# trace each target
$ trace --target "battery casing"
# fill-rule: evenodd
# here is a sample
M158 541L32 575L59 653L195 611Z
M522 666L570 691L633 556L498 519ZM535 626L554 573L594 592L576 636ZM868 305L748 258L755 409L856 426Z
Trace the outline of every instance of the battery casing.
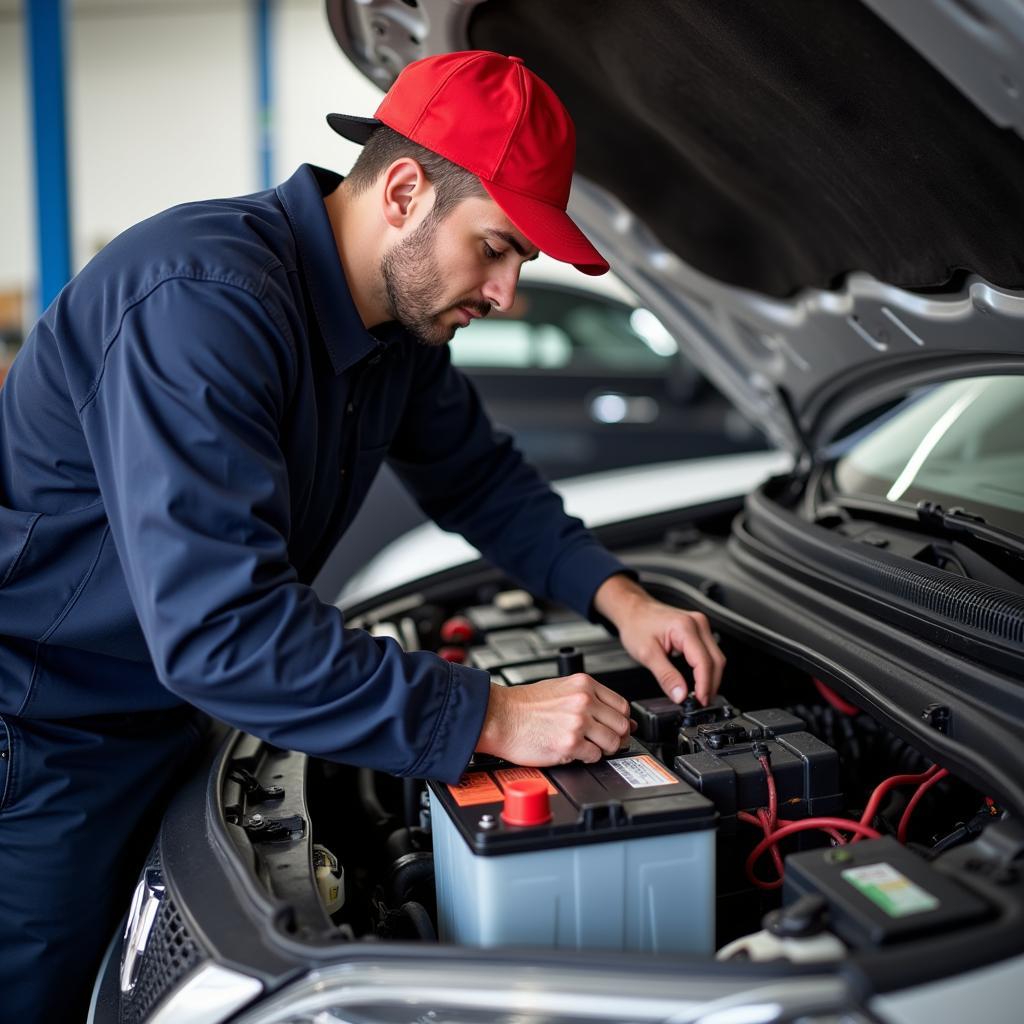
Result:
M710 954L715 946L715 807L634 741L629 750L593 765L576 764L543 770L517 768L497 762L470 772L458 788L430 783L431 815L440 938L444 941L483 947L511 945L553 948L625 950ZM552 819L546 824L516 827L503 823L501 784L528 773L548 781Z

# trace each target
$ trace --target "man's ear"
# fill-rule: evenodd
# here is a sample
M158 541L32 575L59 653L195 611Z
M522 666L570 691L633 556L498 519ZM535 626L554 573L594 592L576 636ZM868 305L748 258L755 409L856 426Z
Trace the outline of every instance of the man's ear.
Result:
M411 157L402 157L391 164L382 175L381 210L385 221L392 227L401 229L423 209L428 211L433 203L434 191L420 164Z

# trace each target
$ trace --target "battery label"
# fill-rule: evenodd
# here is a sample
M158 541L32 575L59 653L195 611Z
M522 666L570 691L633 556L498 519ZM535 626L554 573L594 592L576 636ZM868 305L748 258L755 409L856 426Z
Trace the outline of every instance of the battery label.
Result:
M558 790L538 768L514 767L513 768L501 769L494 772L494 776L503 789L510 782L527 779L539 779L547 784L548 795L553 796L558 795Z
M672 784L678 784L680 780L671 774L649 755L631 757L610 760L606 763L615 770L631 788L642 788Z
M488 803L502 802L504 798L502 793L495 782L487 772L465 773L457 785L449 785L448 788L458 806L462 807Z
M919 887L904 875L887 863L879 863L844 870L840 875L891 917L899 918L935 909L939 906L939 900Z

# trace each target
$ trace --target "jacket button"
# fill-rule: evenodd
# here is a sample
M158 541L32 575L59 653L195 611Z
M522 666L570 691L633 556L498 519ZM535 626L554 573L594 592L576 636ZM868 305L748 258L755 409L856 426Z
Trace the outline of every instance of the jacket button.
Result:
M350 402L347 405L347 412L351 414L354 410L354 403Z

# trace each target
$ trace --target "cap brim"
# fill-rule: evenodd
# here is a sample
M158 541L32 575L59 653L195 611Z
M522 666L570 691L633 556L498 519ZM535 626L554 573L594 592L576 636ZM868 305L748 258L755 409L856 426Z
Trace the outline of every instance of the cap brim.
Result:
M481 178L483 186L516 227L542 252L559 261L571 264L586 275L599 276L609 271L609 265L564 210Z
M375 118L371 118L331 113L326 116L327 122L332 129L350 141L363 145L367 142L375 129L384 123Z

